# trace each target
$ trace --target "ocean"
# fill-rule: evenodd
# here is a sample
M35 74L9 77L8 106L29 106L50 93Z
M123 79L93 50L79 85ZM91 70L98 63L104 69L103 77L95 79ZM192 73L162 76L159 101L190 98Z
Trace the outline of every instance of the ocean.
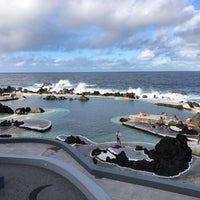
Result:
M13 135L16 137L36 137L55 138L58 134L77 135L83 135L97 142L109 142L115 140L115 133L118 129L122 134L122 141L135 141L156 143L161 139L144 132L120 125L122 124L118 121L122 117L127 117L131 114L136 114L142 111L153 114L158 114L162 112L167 112L169 116L176 114L179 119L185 121L185 119L194 115L194 113L184 110L183 111L154 105L152 102L165 101L175 102L184 101L200 102L200 72L104 72L91 72L67 73L0 73L0 88L6 88L7 86L20 87L34 91L36 91L45 83L52 83L48 88L52 91L58 91L63 88L74 89L75 93L90 92L98 91L102 94L106 93L125 92L132 92L140 96L147 95L149 98L144 100L146 101L93 98L86 102L80 102L79 100L47 101L39 97L28 97L24 100L11 101L2 103L9 106L14 109L21 107L41 107L45 109L45 113L39 114L30 114L26 116L19 116L15 115L9 116L1 114L0 118L32 118L36 117L48 119L52 122L52 129L44 133L34 132L36 131L19 130Z

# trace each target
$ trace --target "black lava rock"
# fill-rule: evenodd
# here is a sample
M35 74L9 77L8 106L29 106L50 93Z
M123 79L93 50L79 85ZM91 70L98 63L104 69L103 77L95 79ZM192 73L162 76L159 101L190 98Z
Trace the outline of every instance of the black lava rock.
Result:
M13 114L14 112L11 108L7 106L0 103L0 113L6 113Z
M74 137L76 136L70 136L66 138L65 142L69 144L87 144L85 142L81 140L78 136Z
M156 145L154 149L150 150L145 149L138 146L136 149L140 150L144 150L144 153L148 155L148 157L152 159L152 161L144 160L133 161L129 161L124 151L123 151L116 156L116 159L113 159L107 158L106 161L112 163L118 164L119 166L123 166L131 168L137 170L152 172L158 175L163 176L174 176L186 170L189 166L189 162L191 161L192 155L192 150L188 147L187 142L187 137L183 135L179 134L175 137L177 138L166 137L162 138Z

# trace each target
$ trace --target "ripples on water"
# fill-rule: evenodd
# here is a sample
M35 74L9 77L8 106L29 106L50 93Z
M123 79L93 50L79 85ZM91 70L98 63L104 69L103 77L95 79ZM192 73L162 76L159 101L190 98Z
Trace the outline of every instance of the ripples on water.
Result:
M169 116L176 114L179 119L184 120L188 117L192 117L194 114L188 111L182 111L175 109L157 106L152 104L139 101L127 100L120 100L93 98L86 102L82 102L78 100L68 101L70 100L56 101L46 101L41 98L37 97L28 97L24 100L12 101L3 103L15 109L19 107L41 107L45 109L46 113L36 114L30 114L25 116L21 116L13 115L8 118L17 118L17 119L25 117L25 118L30 117L46 118L52 122L52 129L47 132L43 133L32 131L23 130L23 129L17 131L15 135L17 137L28 136L33 137L37 137L54 138L60 134L79 135L83 135L97 142L107 142L115 140L115 133L118 129L122 134L122 141L141 141L146 142L157 143L160 139L150 134L124 126L119 123L119 119L122 117L126 117L131 114L136 114L142 111L153 114L158 114L166 110Z
M200 102L200 93L199 89L200 85L200 72L106 72L90 73L83 72L79 73L0 73L0 87L6 87L9 85L15 87L21 87L36 90L44 83L50 83L54 84L53 90L57 90L63 87L68 88L74 88L78 92L89 91L93 91L97 90L102 93L111 92L133 92L140 96L144 94L148 95L149 98L155 95L161 98L163 97L176 99L176 101L180 100L184 100L188 101L192 99L193 100Z
M162 107L140 101L131 101L104 99L91 99L87 102L81 102L77 100L71 101L67 100L63 101L46 101L38 97L28 97L23 101L17 101L3 102L14 109L21 107L42 107L47 111L41 114L24 116L22 117L42 117L50 120L53 125L51 130L45 133L40 133L32 131L20 130L14 135L18 137L23 136L54 138L57 134L70 134L74 135L81 134L95 141L100 142L111 141L115 140L115 134L116 130L120 130L122 134L122 141L142 141L155 143L160 139L146 133L123 126L119 122L119 118L144 111L153 114L158 114L164 111L168 112L169 116L176 114L178 118L184 121L187 117L191 117L195 114L187 111L182 111L170 108ZM86 90L96 90L104 92L120 92L129 91L135 92L141 95L145 93L150 97L155 94L161 97L166 96L166 101L173 97L176 101L183 100L200 102L200 72L126 72L114 73L109 73L0 73L0 87L6 87L9 85L15 87L32 88L36 89L44 83L53 83L56 88L60 83L64 87L73 87L80 92ZM14 115L10 118L21 118Z

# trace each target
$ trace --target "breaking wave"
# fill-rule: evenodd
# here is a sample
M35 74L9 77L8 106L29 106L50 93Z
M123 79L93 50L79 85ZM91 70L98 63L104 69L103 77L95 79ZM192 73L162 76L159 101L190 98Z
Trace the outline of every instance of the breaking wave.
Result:
M126 89L108 88L99 87L97 84L89 84L85 82L72 83L68 80L59 80L58 82L54 83L35 83L34 85L23 88L30 90L34 92L38 91L41 87L48 90L49 91L54 92L58 92L64 88L69 89L74 89L74 93L78 93L89 92L93 93L93 92L97 91L101 94L112 93L133 93L143 99L154 102L165 101L178 102L182 101L184 102L189 101L193 101L200 102L200 98L198 95L172 92L166 91L157 91L151 88L151 89L146 88L144 89L140 87L136 88L132 88L130 87Z

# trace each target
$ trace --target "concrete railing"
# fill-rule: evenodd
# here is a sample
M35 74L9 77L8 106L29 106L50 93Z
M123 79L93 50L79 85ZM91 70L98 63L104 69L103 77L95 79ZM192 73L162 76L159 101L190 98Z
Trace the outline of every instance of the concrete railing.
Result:
M129 172L122 171L106 168L104 168L94 164L91 158L91 160L87 158L80 153L74 148L70 145L64 142L62 142L55 140L49 139L27 138L6 138L4 139L0 139L0 143L44 143L53 145L61 148L67 152L69 154L82 166L90 173L95 176L101 178L105 177L106 178L135 184L153 188L167 191L177 193L184 195L195 197L199 197L200 195L200 188L194 185L187 184L181 183L166 179L162 179L157 177L147 176L137 174Z

